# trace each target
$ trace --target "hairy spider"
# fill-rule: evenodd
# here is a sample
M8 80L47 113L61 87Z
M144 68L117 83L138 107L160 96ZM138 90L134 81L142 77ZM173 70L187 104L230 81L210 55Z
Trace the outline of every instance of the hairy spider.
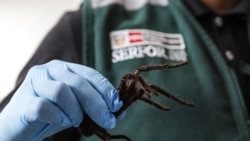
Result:
M118 88L120 98L123 102L123 105L120 110L113 114L117 117L125 110L134 102L139 99L151 105L152 105L161 110L167 110L171 109L168 106L162 105L158 103L153 101L150 99L152 95L159 96L159 94L161 94L178 102L187 106L191 106L195 105L191 102L182 99L176 96L171 94L163 89L155 85L151 85L146 82L140 75L141 72L149 71L154 70L158 70L168 68L175 68L183 65L187 63L188 62L180 62L182 63L168 64L169 63L154 65L146 66L142 66L138 68L132 73L127 74L122 77L120 84ZM114 139L123 139L128 141L132 141L130 138L124 135L111 135L104 129L99 126L95 123L86 115L83 121L78 128L79 132L83 135L86 136L90 136L94 134L95 134L99 137L104 141L108 141Z

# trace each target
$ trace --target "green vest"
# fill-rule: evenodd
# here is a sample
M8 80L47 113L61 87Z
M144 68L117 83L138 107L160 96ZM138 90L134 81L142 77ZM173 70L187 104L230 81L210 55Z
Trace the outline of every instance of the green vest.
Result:
M83 43L84 47L83 52L83 60L84 64L94 68L100 72L111 81L114 86L118 86L123 75L133 71L139 66L169 62L177 62L187 60L188 64L179 68L153 71L142 73L143 77L151 84L157 85L172 93L195 103L195 107L186 107L160 95L159 97L153 97L154 100L170 107L171 111L161 111L152 106L141 101L138 101L128 108L126 118L117 122L117 127L108 131L112 134L123 134L128 136L134 141L243 141L250 141L249 133L248 118L244 101L234 72L227 64L214 43L190 13L181 0L108 0L85 0L83 10ZM83 141L96 141L98 137L83 137Z

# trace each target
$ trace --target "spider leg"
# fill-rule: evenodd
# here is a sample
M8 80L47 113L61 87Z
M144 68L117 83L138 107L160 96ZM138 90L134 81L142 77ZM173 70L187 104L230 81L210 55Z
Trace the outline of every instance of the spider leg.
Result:
M153 101L150 99L146 97L141 97L140 100L141 100L151 105L152 105L161 110L170 110L170 107L162 105Z
M189 106L194 106L194 103L191 102L180 98L176 96L171 94L163 89L155 85L151 85L151 89L152 88L156 91L166 96L167 97L168 97L182 104Z
M151 85L148 84L142 77L138 75L137 78L138 76L138 84L142 85L141 86L141 88L144 92L149 99L152 95L154 95L158 96L158 95L155 91L151 86Z
M95 133L98 137L104 141L110 141L111 137L109 134L105 134L100 131L98 132L97 130ZM105 133L107 133L106 130Z
M159 109L164 110L169 110L170 108L168 107L155 102L150 99L151 96L154 95L158 96L158 94L153 87L150 86L152 85L147 84L145 80L140 76L135 76L138 78L138 82L141 86L141 88L138 92L137 90L137 95L136 93L134 98L133 96L133 99L134 101L138 99L139 99L149 104L154 106ZM146 96L143 96L143 94L146 94Z
M144 66L142 66L135 70L134 74L138 74L137 75L141 73L141 72L155 70L169 68L174 68L187 64L187 61L185 61L183 62L171 64L167 63L154 65Z
M134 96L136 94L133 94L137 91L136 89L137 79L138 79L136 75L134 74L126 74L126 75L122 77L120 84L118 88L119 93L120 91L120 95L119 95L121 100L126 101L128 100L126 99L131 99L132 95Z
M127 141L132 141L130 138L124 135L111 135L111 140L114 139L123 139Z
M151 88L150 87L140 75L132 74L128 74L124 76L121 81L120 85L118 89L121 90L123 89L121 88L126 88L127 90L131 90L131 91L136 89L136 84L141 84L145 91L146 91L150 92L151 90Z
M145 82L145 81L141 76L133 74L128 74L123 77L119 87L118 90L123 93L120 94L121 100L135 101L135 100L139 98L144 94L139 92L142 88L143 90L147 95L149 98L152 95L157 95L154 91L150 86L150 85Z

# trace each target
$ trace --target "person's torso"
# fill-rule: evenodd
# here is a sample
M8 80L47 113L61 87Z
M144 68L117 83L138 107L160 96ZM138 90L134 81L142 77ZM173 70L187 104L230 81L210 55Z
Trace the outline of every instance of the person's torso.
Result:
M83 63L96 69L106 76L116 87L118 87L122 76L133 71L140 66L149 65L154 65L159 63L188 61L187 65L178 68L143 72L142 76L151 84L157 85L171 93L195 103L195 106L191 108L182 105L161 95L157 97L152 97L154 100L170 107L171 111L162 111L142 101L135 102L132 106L127 109L127 116L122 120L117 122L117 127L109 132L112 134L123 134L135 141L150 141L154 140L173 141L181 141L185 140L190 141L246 141L250 139L247 120L246 108L234 72L230 69L213 42L205 32L194 19L185 7L180 0L165 0L137 1L129 0L125 1L99 0L85 1L83 11L84 9L83 40L84 38ZM82 139L85 141L97 140L98 137L94 136Z

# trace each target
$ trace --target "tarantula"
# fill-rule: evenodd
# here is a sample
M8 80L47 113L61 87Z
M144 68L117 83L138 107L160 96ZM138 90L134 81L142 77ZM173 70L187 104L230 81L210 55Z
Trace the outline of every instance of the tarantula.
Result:
M123 105L120 110L113 114L117 117L125 110L134 102L139 99L151 105L152 105L161 110L167 110L171 109L168 106L162 105L158 103L151 100L150 97L154 95L157 96L161 94L178 102L187 106L191 106L195 105L191 102L182 99L176 96L171 94L163 89L155 85L148 84L140 75L141 72L149 71L154 70L158 70L168 68L175 68L183 65L187 63L188 62L180 62L182 63L168 64L169 63L154 65L146 66L142 66L138 68L132 73L127 74L122 77L120 84L118 88L120 98L123 102ZM95 134L99 137L104 141L108 141L114 139L123 139L128 141L132 141L130 138L124 135L111 135L104 129L99 126L95 123L86 115L83 121L78 128L78 130L82 135L86 136L90 136L94 134Z

